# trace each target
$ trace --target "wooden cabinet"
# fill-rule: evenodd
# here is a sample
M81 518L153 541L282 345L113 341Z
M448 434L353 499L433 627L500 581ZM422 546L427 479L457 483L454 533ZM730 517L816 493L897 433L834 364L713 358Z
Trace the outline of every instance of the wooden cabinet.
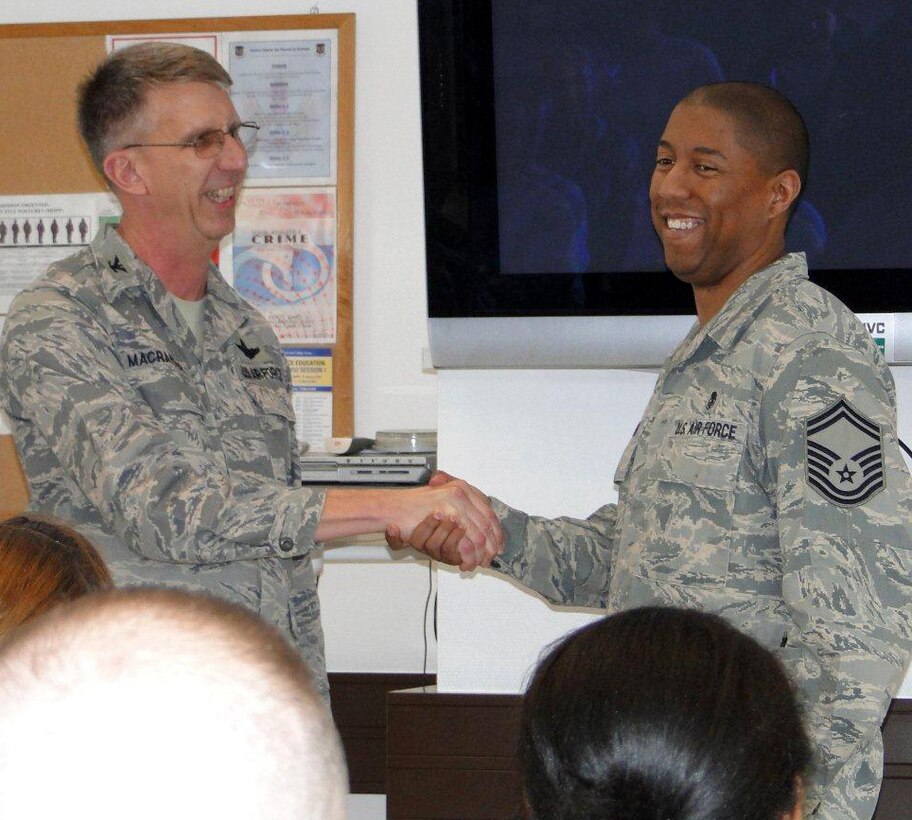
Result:
M434 682L435 675L415 673L337 673L328 673L333 718L340 735L346 755L351 793L356 794L383 794L386 790L386 781L387 693L392 690L426 685Z
M472 819L479 818L510 820L521 816L521 795L515 753L520 707L520 696L437 693L435 686L388 693L387 698L387 756L386 769L387 819L392 820ZM894 700L883 727L885 746L885 777L875 820L908 820L912 811L912 700Z
M438 693L435 686L390 693L387 697L387 820L403 818L450 818L464 820L471 818L511 818L519 815L520 791L515 755L521 700L518 695L487 695Z

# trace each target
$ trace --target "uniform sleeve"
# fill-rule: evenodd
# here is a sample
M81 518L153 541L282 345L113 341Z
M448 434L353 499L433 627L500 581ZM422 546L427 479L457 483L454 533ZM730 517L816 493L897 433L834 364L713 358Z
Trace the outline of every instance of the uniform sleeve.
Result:
M910 481L897 441L893 384L888 368L822 334L808 334L783 352L766 385L761 408L761 434L767 457L768 483L776 505L783 569L783 596L797 629L786 637L780 654L803 699L816 756L806 807L818 818L864 820L874 813L882 775L882 746L880 727L892 697L900 686L909 656L912 631L912 561Z
M553 519L531 516L510 507L496 499L492 499L492 506L502 525L505 537L505 550L492 564L493 568L514 578L554 604L605 608L612 570L613 543L617 512L616 504L606 504L584 520L565 517Z
M129 382L104 330L83 305L61 292L44 291L20 297L16 313L8 318L0 358L6 400L19 446L35 444L52 468L58 466L94 506L109 529L118 534L132 551L152 560L196 564L208 564L273 556L293 557L313 550L313 536L322 511L324 494L276 482L233 484L223 464L203 446L181 445Z

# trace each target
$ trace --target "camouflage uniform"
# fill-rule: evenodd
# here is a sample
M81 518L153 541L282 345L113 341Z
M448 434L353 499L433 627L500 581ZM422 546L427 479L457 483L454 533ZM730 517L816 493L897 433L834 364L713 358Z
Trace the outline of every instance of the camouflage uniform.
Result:
M796 253L751 276L704 328L695 327L664 365L648 408L616 471L619 504L603 506L586 520L534 518L494 501L504 526L508 546L495 566L556 603L600 607L610 611L655 604L693 607L721 614L779 656L799 686L818 755L805 809L819 817L858 820L873 815L882 773L881 721L904 676L912 633L912 521L909 477L897 442L894 387L890 371L863 325L836 299L808 281L804 256Z
M310 557L325 495L302 488L287 368L276 338L266 321L227 285L213 265L209 269L203 356L198 358L192 334L155 273L139 260L115 231L102 229L90 246L57 264L16 298L7 319L0 348L0 391L29 483L32 509L69 521L99 547L119 585L161 584L201 590L245 604L288 635L308 662L325 697L327 691L323 644L315 579Z

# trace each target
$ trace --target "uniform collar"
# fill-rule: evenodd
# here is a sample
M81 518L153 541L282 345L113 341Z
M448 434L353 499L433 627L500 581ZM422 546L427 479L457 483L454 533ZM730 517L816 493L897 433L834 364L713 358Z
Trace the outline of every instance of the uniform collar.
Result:
M744 327L750 323L771 294L789 282L808 278L806 258L803 252L785 254L769 266L751 275L729 298L718 313L704 326L694 325L679 349L679 354L674 357L677 363L690 356L707 339L711 339L719 348L730 349L739 337Z
M192 348L192 339L184 338L187 324L178 317L178 310L161 281L152 269L136 256L132 249L111 224L101 227L91 245L101 276L101 286L108 300L112 302L126 290L138 288L145 292L157 313L174 333ZM207 273L206 344L221 348L233 338L247 322L247 306L226 282L215 265L210 264Z
M750 276L731 296L716 315L705 326L706 335L713 339L721 348L727 349L732 346L745 326L750 323L763 304L767 301L771 294L790 282L809 279L805 253L799 252L784 255L771 265Z
M224 279L216 266L210 263L207 282L207 295L208 301L206 315L207 344L211 343L218 348L222 348L231 343L249 321L250 307Z
M101 286L108 300L113 302L123 291L131 288L140 287L154 295L157 290L165 294L165 289L152 270L139 259L117 231L114 225L108 224L101 226L91 244L91 249L101 274Z

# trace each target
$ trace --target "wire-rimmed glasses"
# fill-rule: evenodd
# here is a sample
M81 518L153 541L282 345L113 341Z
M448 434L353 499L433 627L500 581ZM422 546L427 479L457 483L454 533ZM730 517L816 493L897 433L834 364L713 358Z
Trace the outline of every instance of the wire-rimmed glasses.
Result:
M213 129L202 133L192 140L185 142L155 143L137 143L126 145L123 149L132 148L159 147L188 147L193 148L197 156L202 159L212 158L220 154L224 146L226 137L230 137L248 152L255 143L259 128L258 123L251 121L247 121L231 126L227 131L220 129Z

